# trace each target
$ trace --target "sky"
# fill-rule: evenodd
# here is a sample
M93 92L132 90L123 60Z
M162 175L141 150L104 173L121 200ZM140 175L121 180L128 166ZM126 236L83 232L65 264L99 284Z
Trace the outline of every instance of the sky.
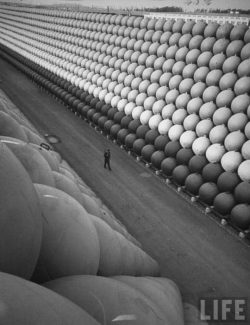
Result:
M0 0L0 2L17 2L35 4L42 4L47 5L53 3L60 3L64 4L68 3L73 4L80 4L91 7L105 7L109 6L115 8L132 8L155 7L174 6L178 6L186 8L193 8L197 7L196 2L199 2L198 6L199 8L206 7L205 0ZM211 0L210 8L219 8L228 9L232 8L243 9L250 9L250 0ZM186 3L191 2L188 4Z

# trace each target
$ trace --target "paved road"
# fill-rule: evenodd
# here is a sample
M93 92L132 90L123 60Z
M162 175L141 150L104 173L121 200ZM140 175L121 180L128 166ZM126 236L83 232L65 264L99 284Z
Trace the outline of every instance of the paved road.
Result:
M250 248L217 224L214 220L205 215L196 207L182 198L152 173L125 152L98 133L85 122L75 116L63 106L35 85L25 76L0 58L1 81L0 86L33 124L41 134L54 134L60 138L62 142L54 146L61 154L103 201L127 227L132 234L142 243L146 251L152 255L161 265L162 275L172 278L179 286L185 300L196 305L199 298L204 296L231 297L237 296L250 298ZM112 173L103 168L103 150L108 147L112 150Z

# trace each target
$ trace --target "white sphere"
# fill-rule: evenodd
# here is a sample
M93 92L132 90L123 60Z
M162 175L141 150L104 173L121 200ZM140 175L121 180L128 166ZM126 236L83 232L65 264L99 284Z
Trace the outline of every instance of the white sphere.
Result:
M188 102L187 106L187 110L189 114L195 113L198 114L200 109L203 104L203 102L201 98L199 97L195 97L197 98L193 98Z
M242 157L240 153L235 151L227 151L223 156L221 160L221 164L224 170L227 171L233 172L237 170L242 161Z
M209 162L214 163L220 162L220 161L222 157L225 153L226 151L223 145L219 144L215 143L217 144L214 144L210 145L206 151L206 157Z
M127 103L128 103L127 99L121 99L121 101L120 99L117 105L118 112L119 111L124 111L124 109Z
M210 138L211 143L224 143L224 141L228 133L228 130L226 126L224 125L218 125L214 127L210 130L209 136L209 140Z
M188 103L190 99L190 95L187 93L183 93L179 95L176 99L175 103L177 108L186 108Z
M153 83L154 82L158 82L159 84L159 81L162 75L162 70L158 69L156 70L152 73L150 77L150 81Z
M245 135L247 138L248 139L250 139L250 122L248 122L245 127L244 131Z
M225 140L224 144L226 149L229 151L239 151L243 145L245 141L245 135L240 131L236 131L229 133L225 139Z
M212 117L214 113L217 109L216 105L214 104L216 103L210 102L206 102L208 103L204 103L200 108L199 113L200 118L203 119L212 118ZM219 124L221 124L220 122Z
M102 89L99 94L99 97L100 101L104 101L104 99L107 93L108 93L107 89Z
M139 119L140 117L140 116L144 110L143 106L138 106L134 107L134 108L132 112L132 115L133 119Z
M146 111L147 110L152 110L153 104L155 103L156 99L154 96L149 96L151 97L147 97L144 102L143 105Z
M162 114L163 119L171 118L176 109L175 105L172 103L170 103L163 107L161 114Z
M153 74L154 69L151 67L149 67L145 69L142 74L142 79L144 80L148 80L150 79L152 72Z
M159 88L159 84L157 83L151 83L147 89L147 92L148 96L155 96L158 89ZM165 93L164 95L163 99L165 97Z
M146 61L145 64L146 62L146 67L153 67L154 65L155 60L156 62L157 56L153 54L148 56Z
M234 91L237 96L239 95L246 94L244 93L249 94L250 90L250 77L245 76L238 79L234 86Z
M184 79L183 79L179 85L179 89L180 93L189 93L194 83L194 82L192 78L186 78Z
M136 105L138 106L142 106L147 97L147 94L145 93L139 93L136 98Z
M191 148L193 143L196 138L196 133L194 131L188 130L190 131L186 131L181 135L180 139L180 143L183 148Z
M124 108L124 111L126 115L131 115L133 110L135 107L136 106L135 103L131 102L130 102L126 104Z
M131 90L131 88L127 86L122 89L120 94L121 98L122 98L126 99L128 95Z
M210 145L210 142L208 138L204 136L203 136L194 140L194 141L192 145L192 149L195 155L204 155L207 149Z
M134 78L134 75L130 74L128 74L125 78L123 82L126 87L130 87L132 82Z
M133 89L135 90L130 90L127 96L128 101L131 102L135 102L137 96L139 92L138 91L138 90Z
M203 93L202 96L204 102L208 102L215 101L216 98L220 91L219 87L215 86L210 86L206 88Z
M110 104L112 99L114 96L114 94L110 92L106 94L104 100L106 104Z
M169 91L168 91L165 97L165 100L167 104L174 103L179 95L179 91L177 89L173 89Z
M154 114L156 114L161 113L163 108L165 105L165 101L163 99L159 99L161 100L157 100L156 103L155 101L152 107L152 110Z
M167 135L173 123L172 122L170 119L165 119L161 121L158 126L158 132L162 135Z
M102 88L100 87L96 87L93 92L93 96L96 97L100 98L99 97L99 93L101 92Z
M183 122L183 127L184 125L185 130L195 130L196 126L199 122L200 120L198 115L194 114L191 114L189 115L185 118Z
M248 107L249 107L250 103L250 97L249 95L245 93L235 97L231 103L231 109L233 113L238 113L242 112L242 113L246 112Z
M215 125L226 124L227 124L228 121L232 114L231 109L227 107L221 107L216 110L213 115L213 122Z
M249 182L250 180L250 160L247 160L243 161L240 165L238 169L238 174L242 181L246 181Z
M184 108L180 108L175 111L174 112L172 116L172 120L174 124L182 124L187 115L188 115L186 110Z
M111 103L110 103L113 108L116 108L118 104L118 103L121 99L122 98L118 95L114 96L111 100Z
M158 129L158 126L159 124L162 120L162 118L160 114L156 114L154 115L150 118L148 123L150 128L150 129L154 129L154 130Z
M159 80L160 87L161 86L168 86L169 84L169 82L172 76L172 73L168 72L164 72L161 76Z
M140 83L139 88L139 92L144 93L148 92L147 91L148 86L149 88L150 82L149 80L144 80Z
M247 140L243 145L241 149L241 152L244 159L250 159L250 140Z
M181 84L182 79L181 75L173 75L169 81L169 89L178 89L179 87L180 82Z
M181 136L184 131L184 129L182 125L172 125L168 132L169 139L172 141L176 141L179 140Z
M199 137L202 136L208 136L210 132L213 127L213 122L209 119L204 119L206 120L201 120L198 124L197 122L196 128L196 132Z
M229 118L227 126L228 126L229 131L233 132L231 131L243 130L248 122L248 118L246 114L242 113L238 113L234 114Z
M142 81L143 80L139 77L137 77L133 79L131 84L131 88L134 90L135 88L136 90L139 89L139 86Z
M164 86L162 86L158 88L155 95L156 95L156 97L158 100L163 99L165 99L166 95L168 91L168 87Z
M146 125L148 124L149 120L153 114L152 111L148 110L146 110L142 112L140 116L140 120L141 124Z

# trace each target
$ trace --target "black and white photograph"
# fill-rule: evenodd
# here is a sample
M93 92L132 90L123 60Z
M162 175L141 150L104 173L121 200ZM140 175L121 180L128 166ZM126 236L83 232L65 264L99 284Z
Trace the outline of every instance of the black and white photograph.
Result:
M0 325L250 325L250 0L0 0Z

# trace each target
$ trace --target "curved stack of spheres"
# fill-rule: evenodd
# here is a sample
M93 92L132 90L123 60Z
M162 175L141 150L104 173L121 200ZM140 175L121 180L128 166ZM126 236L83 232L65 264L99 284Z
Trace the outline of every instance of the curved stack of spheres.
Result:
M248 141L250 140L250 60L249 26L242 24L237 25L188 21L164 19L153 19L141 16L128 16L120 14L66 11L62 10L7 6L1 5L0 10L0 41L1 55L24 72L44 88L60 99L77 115L91 122L106 134L149 163L193 195L198 196L203 203L213 207L220 217L227 219L240 230L248 230L250 225L250 209L248 200L241 202L236 186L250 182L250 158ZM233 177L219 179L225 172L236 176L239 183L235 185ZM224 192L223 187L231 189Z
M126 320L128 316L138 325L156 325L175 324L182 325L193 317L193 311L185 312L180 292L175 283L169 279L159 277L159 265L141 247L140 243L128 233L126 229L57 152L53 151L21 113L0 90L0 112L5 122L4 127L0 129L0 179L1 183L0 208L1 212L0 227L1 240L0 251L0 265L1 307L0 320L1 324L23 325L28 323L47 324L77 324L96 325L105 323L110 325L113 321ZM11 128L15 123L16 129Z

